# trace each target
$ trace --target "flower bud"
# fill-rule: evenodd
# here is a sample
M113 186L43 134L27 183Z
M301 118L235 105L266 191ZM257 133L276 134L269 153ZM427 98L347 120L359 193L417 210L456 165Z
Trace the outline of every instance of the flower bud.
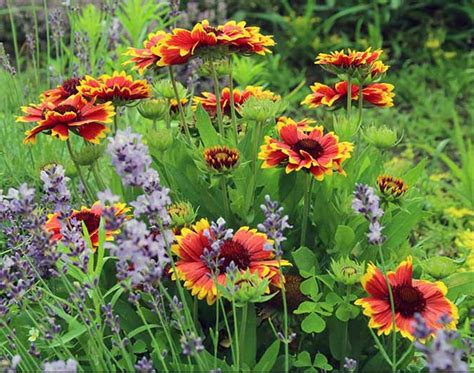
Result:
M358 124L356 119L349 119L344 115L337 115L339 116L334 116L334 120L333 124L335 133L339 136L341 140L349 140L357 133Z
M239 112L241 116L245 119L250 121L263 122L279 117L281 113L286 109L286 105L283 101L279 100L273 100L265 98L261 99L252 96L240 107Z
M358 282L364 273L364 263L359 264L359 263L350 259L346 257L341 257L338 261L332 260L331 265L331 269L333 278L338 282L342 283L346 285L353 285Z
M237 166L240 156L239 151L235 148L230 148L226 146L215 146L204 149L203 156L205 161L209 169L218 173L228 173Z
M163 97L167 99L172 99L176 98L176 96L174 90L173 85L170 79L162 79L154 84L154 87L156 92L158 96ZM186 97L187 92L186 88L179 82L176 82L179 97L182 98Z
M424 271L436 279L441 279L446 277L456 272L457 270L457 265L450 258L441 256L437 256L424 260L421 264Z
M369 126L365 131L365 137L367 141L374 146L381 149L393 147L397 141L397 135L396 131L389 128L385 126L379 127L373 126Z
M204 62L204 63L200 65L198 71L199 75L211 77L212 75L212 66L209 64L213 63L218 77L221 77L229 75L230 71L231 68L227 59L220 59L222 60L212 61L212 60Z
M173 142L173 134L171 130L166 128L158 128L158 129L150 131L147 137L147 144L153 149L159 151L164 151L170 148Z
M152 120L159 120L164 118L168 109L169 109L167 101L163 99L151 99L147 100L143 100L138 106L138 111L144 118Z
M380 175L377 179L377 183L380 191L386 198L393 199L397 199L404 195L408 191L408 186L402 179L398 178L388 175Z
M86 144L81 149L75 156L77 163L82 166L90 166L101 157L104 153L106 146L105 144L94 145Z
M182 201L183 202L178 202L171 205L168 209L168 213L170 214L172 225L174 227L179 227L190 226L194 221L197 215L192 205L188 202Z

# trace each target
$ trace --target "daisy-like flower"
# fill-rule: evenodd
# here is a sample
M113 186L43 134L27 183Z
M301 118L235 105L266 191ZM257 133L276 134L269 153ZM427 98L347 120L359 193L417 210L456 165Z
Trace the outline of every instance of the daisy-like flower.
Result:
M385 72L388 68L388 66L384 65L379 59L383 51L379 49L372 51L371 47L366 50L364 51L356 51L349 49L346 51L342 50L329 53L320 53L316 58L315 64L318 64L327 70L335 74L346 73L352 74L355 70L366 69L367 74L371 75L372 69L374 65L374 76L378 72Z
M176 98L172 98L170 101L170 112L173 113L178 113L179 109L179 107L178 102ZM186 98L181 98L180 100L183 107L187 104L189 100Z
M89 208L83 206L80 210L73 210L71 214L63 220L63 224L75 220L80 223L84 223L87 229L93 248L96 249L99 244L99 227L101 219L104 215L104 208L99 200ZM60 212L48 215L48 219L45 224L45 229L52 234L51 239L54 241L58 241L63 238L62 231L62 223L60 219ZM126 217L126 215L131 209L123 203L117 203L112 206L112 208L116 217ZM106 241L113 241L114 237L121 231L116 229L112 230L108 229L106 225L105 236ZM109 208L107 205L105 208Z
M316 123L315 121L307 118L305 118L299 121L295 121L295 120L289 117L284 116L280 116L277 120L276 126L277 130L279 130L283 127L287 125L295 125L299 128L303 130L307 129L311 130L312 126Z
M311 108L316 108L322 106L332 107L338 105L345 105L347 94L347 82L343 81L335 84L334 88L320 83L315 83L310 87L313 93L310 94L300 103ZM393 106L393 98L395 95L393 92L394 86L386 83L372 83L362 88L363 102L380 107L389 107ZM351 85L352 96L352 100L357 100L359 96L359 86L355 85Z
M318 181L322 181L326 175L332 175L334 171L339 173L345 175L345 171L342 168L342 163L347 159L351 157L351 152L353 148L353 144L348 142L339 142L338 136L331 132L324 134L322 126L301 129L296 124L291 124L279 128L278 133L281 140L272 138L268 136L265 137L265 144L261 146L261 150L258 156L263 161L262 168L285 167L286 173L302 170L303 169L311 173Z
M381 193L387 196L391 196L397 198L401 197L408 190L408 186L402 179L398 178L388 175L380 175L377 179L377 183Z
M261 87L255 86L248 86L242 91L237 88L233 90L234 104L236 110L251 97L255 97L261 99L268 99L275 101L280 97L269 90L265 90ZM201 104L204 110L205 110L211 115L216 115L217 107L217 102L215 94L210 92L202 92L200 96L193 97L193 110L196 110L198 105ZM231 96L230 89L226 87L222 89L220 100L221 109L223 114L228 115L231 113L230 100Z
M203 153L204 160L209 168L215 171L220 172L226 172L231 170L236 167L240 156L239 151L235 148L230 148L226 146L213 146L205 149Z
M346 99L347 93L347 82L343 81L335 84L334 88L320 83L315 83L310 87L313 93L307 95L305 99L300 104L305 105L311 108L316 108L322 105L329 107L331 107L337 103L344 103ZM358 95L358 88L355 84L351 86L352 96L352 100L357 99Z
M21 108L26 115L15 118L17 122L38 122L37 126L26 132L25 144L29 142L34 143L37 135L42 132L58 138L64 141L68 139L70 131L82 137L87 141L98 144L101 138L105 137L105 133L110 131L106 124L113 122L111 118L115 115L114 109L111 103L107 102L103 104L95 104L95 99L88 100L78 93L56 104L52 101L44 101L39 104L32 104Z
M132 57L124 63L124 65L131 64L135 65L131 68L134 70L138 70L142 75L145 70L151 67L157 67L157 64L161 57L156 54L158 47L166 38L169 34L163 31L157 31L159 32L149 34L147 40L143 42L144 48L140 49L129 47L128 50L123 54Z
M273 243L266 235L248 227L242 227L233 235L225 235L218 251L218 267L217 282L224 287L227 282L227 275L226 270L232 262L242 274L248 269L251 273L256 273L261 279L266 278L275 286L280 287L283 280L280 276L279 265L291 265L287 260L276 260L273 251L265 248ZM209 223L206 219L202 219L190 228L183 228L180 235L176 236L176 244L172 246L172 250L178 257L176 264L177 277L184 282L184 286L191 291L191 294L199 299L206 299L209 304L215 303L217 295L216 279L211 276L213 272L209 267L206 257L212 251L213 235Z
M103 102L110 101L117 103L122 103L150 97L151 88L150 87L146 80L133 80L132 76L128 75L125 71L119 72L115 71L112 76L104 74L97 79L87 76L76 89L85 97L94 98Z
M400 264L394 272L389 272L388 277L392 290L395 309L395 328L392 322L392 317L389 296L389 292L384 275L375 265L369 264L367 273L362 277L361 284L370 296L356 300L355 304L363 306L363 313L370 318L369 327L378 329L378 335L384 334L388 335L392 330L398 331L405 337L414 340L415 322L415 314L419 313L425 320L429 328L433 331L446 327L450 329L454 329L459 318L457 307L446 297L447 289L444 283L413 279L412 257L408 258ZM444 326L440 319L448 317L452 320Z
M61 85L59 85L55 88L48 90L44 92L40 95L40 101L50 101L55 104L58 104L73 95L77 94L78 92L77 88L80 84L81 78L74 77L64 81Z

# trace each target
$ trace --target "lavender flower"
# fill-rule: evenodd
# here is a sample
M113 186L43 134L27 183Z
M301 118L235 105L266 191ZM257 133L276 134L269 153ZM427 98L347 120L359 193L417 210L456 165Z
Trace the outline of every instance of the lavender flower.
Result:
M219 259L220 248L223 243L228 240L231 240L233 236L233 229L226 229L226 221L221 217L215 222L211 222L211 225L209 229L203 232L203 233L210 242L210 250L204 248L203 254L200 256L203 261L214 274L218 274L221 263L222 265L222 260Z
M459 334L451 330L439 329L436 333L433 341L429 344L422 344L419 340L415 341L415 347L424 354L429 372L442 372L446 371L453 372L468 372L467 362L463 361L464 350L456 348L453 342L459 338ZM415 316L418 323L415 327L415 332L419 335L415 335L417 338L426 336L429 330L426 326L425 322L421 316Z
M144 356L135 364L135 368L137 372L138 373L154 373L157 371L153 368L152 361L147 358Z
M204 347L202 343L202 338L188 331L186 334L182 335L180 340L181 344L182 350L183 355L187 356L191 356L196 354L204 350Z
M49 21L51 32L52 37L55 42L59 42L62 37L64 37L66 24L64 12L61 8L54 8L49 14Z
M10 58L9 54L5 52L4 44L0 42L0 64L5 71L12 76L16 75L16 69L12 66L10 62Z
M356 370L357 366L357 361L351 358L345 357L344 360L344 369L345 369L350 372L354 372Z
M47 204L52 204L54 212L60 211L64 213L70 209L70 193L67 187L67 184L70 179L65 176L65 171L62 165L57 164L53 164L41 170L40 177L43 182L43 189L44 191L43 202Z
M380 220L384 213L384 212L379 205L380 201L373 188L363 184L356 184L356 186L352 203L352 208L355 213L363 215L369 222L369 232L367 235L369 243L373 245L379 245L384 242L385 238L382 233L383 226L381 225Z
M12 357L11 361L7 360L5 360L0 357L0 372L5 373L15 373L17 372L17 368L20 362L21 362L21 358L20 355L16 355Z
M25 45L28 52L33 57L36 51L36 42L34 37L33 34L28 32L25 36Z
M49 362L45 362L44 364L44 368L43 372L46 373L52 372L71 373L76 373L77 371L77 363L76 361L72 359L68 359L67 361L57 360L59 361Z
M286 240L284 233L285 230L293 227L288 222L288 215L281 216L284 210L277 201L272 201L269 195L265 195L265 203L260 206L265 216L264 224L259 224L257 227L260 231L266 233L268 237L274 241L274 246L267 249L274 250L277 257L284 255L281 246L282 242Z

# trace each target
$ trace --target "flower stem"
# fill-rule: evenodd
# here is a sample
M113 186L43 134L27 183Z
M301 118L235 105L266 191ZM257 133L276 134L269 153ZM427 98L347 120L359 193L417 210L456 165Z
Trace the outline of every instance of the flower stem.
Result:
M219 132L223 137L225 136L224 129L223 121L223 117L221 105L220 89L219 84L217 73L213 60L210 60L211 72L213 80L214 85L214 89L216 100L216 108L218 124Z
M190 144L193 145L192 137L191 136L186 120L183 107L181 101L181 100L177 86L172 66L169 66L169 73L173 88L176 98L180 116L181 124L184 129L187 138Z
M93 194L91 191L89 186L85 179L81 169L76 159L69 139L67 139L66 144L67 142L67 147L71 158L74 164L77 171L79 177L82 183L87 196L90 200L91 201L94 199Z
M313 182L313 176L309 172L305 172L305 178L304 203L303 210L302 227L300 241L300 246L304 246L306 242L307 227L311 201L311 194Z
M114 135L116 135L118 130L118 116L117 107L115 107L115 113L116 113L113 120L113 127Z
M242 313L240 335L239 343L241 348L239 348L241 354L243 353L244 349L243 347L246 342L245 339L248 311L248 305L246 302L242 308ZM241 361L243 357L242 355L239 360Z
M361 124L362 122L362 118L363 100L363 87L362 83L359 87L358 95L359 93L358 102L358 128Z
M347 106L346 110L347 114L347 117L350 121L351 117L351 110L352 92L352 76L350 75L348 76L347 85Z
M220 180L221 184L221 188L223 199L224 210L224 214L226 221L229 221L230 217L230 205L228 195L228 191L227 186L226 179L225 175L222 175Z
M394 373L396 372L397 364L398 363L396 357L397 348L396 329L396 325L395 310L393 294L391 285L388 277L386 273L386 268L382 249L382 245L378 245L379 254L381 260L383 273L387 286L389 294L390 303L392 320L392 357L391 361L392 371Z
M236 145L238 142L238 135L237 122L235 106L233 90L234 90L233 82L232 61L231 57L229 57L229 79L230 101L230 105L231 119Z
M234 322L234 337L236 352L236 361L235 359L234 363L236 366L237 372L240 372L240 346L239 340L240 342L238 328L237 315L235 301L232 301L232 311Z
M340 367L341 372L345 371L344 370L343 365L344 367L345 359L346 355L347 357L347 352L348 332L348 322L347 320L344 324L343 344L342 349L343 353L341 358ZM346 291L345 301L349 302L349 297L351 293L351 286L347 284Z
M284 335L285 339L284 348L285 353L284 368L285 373L289 372L289 345L288 322L288 309L286 295L286 289L285 287L283 273L280 262L281 258L278 256L278 265L280 274L281 284L281 289L283 308L283 313Z

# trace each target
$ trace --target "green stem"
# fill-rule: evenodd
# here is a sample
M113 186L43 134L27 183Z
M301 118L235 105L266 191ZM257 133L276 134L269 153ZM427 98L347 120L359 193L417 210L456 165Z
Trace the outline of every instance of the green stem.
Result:
M289 344L288 321L288 309L286 295L286 290L284 280L283 273L280 262L281 258L279 256L278 258L279 270L280 274L280 278L282 282L281 286L281 290L283 307L283 313L284 333L285 341L284 345L285 357L285 362L284 369L285 373L289 372Z
M220 182L221 184L221 189L223 200L224 210L224 214L226 221L229 221L230 217L230 204L229 200L227 187L226 176L222 174Z
M248 310L248 305L246 302L242 308L242 314L240 330L240 337L239 341L240 347L239 349L241 354L242 354L244 350L243 347L246 342L245 339L247 322ZM242 361L243 357L244 356L240 356L239 360Z
M221 136L225 137L223 119L223 117L221 105L221 100L219 83L216 69L213 60L209 61L211 68L211 72L214 85L214 89L216 100L216 108L218 124L219 132ZM232 97L232 92L231 95Z
M67 142L67 147L71 158L73 162L78 173L78 175L82 183L87 196L90 200L91 202L94 198L93 193L92 193L88 184L85 179L79 164L77 162L71 144L70 139L67 139L66 144Z
M106 188L105 182L103 180L98 170L98 162L96 161L95 160L91 167L94 178L95 179L98 186L101 190L105 190Z
M46 22L45 21L46 33L46 45L47 51L46 49L47 64L46 69L47 73L48 83L49 85L50 77L50 68L49 70L50 65L50 61L51 55L50 57L51 52L50 39L49 18L49 13L48 9L47 0L43 0L43 7L44 15Z
M232 63L232 59L233 58L229 57L229 79L230 101L230 105L231 119L236 145L238 142L238 135L237 120L235 106L233 90L234 92L233 80Z
M363 100L363 87L362 83L359 87L358 95L359 93L358 100L358 128L361 124L362 122L362 118Z
M396 372L397 364L398 363L396 357L397 348L396 329L395 307L392 289L389 279L386 272L385 262L382 249L382 245L378 245L379 253L382 265L383 274L388 288L389 294L390 303L392 320L392 360L392 372L394 373Z
M343 353L341 358L340 367L342 373L344 370L343 368L347 351L348 333L348 322L347 320L344 324L343 345ZM349 297L351 293L351 286L347 284L346 292L345 301L349 303Z
M305 172L305 180L304 201L303 212L302 223L302 227L300 241L300 246L304 246L306 242L307 228L308 224L308 220L311 202L311 194L314 177L309 172Z
M177 103L182 127L183 127L187 138L190 144L193 145L192 137L191 136L186 120L183 107L181 101L181 100L177 86L172 66L169 66L169 73Z
M118 110L117 112L118 107L115 106L114 108L115 110L115 114L113 118L113 131L114 135L116 135L118 130Z
M236 351L236 360L233 362L236 366L238 372L240 372L240 342L238 328L237 315L235 302L233 299L232 304L232 311L234 322L234 340Z
M388 355L380 341L374 331L370 327L368 328L376 344L376 345L381 353L383 358L385 359L390 366L392 366L392 363Z
M352 89L352 76L350 75L348 76L347 85L347 105L346 109L347 113L347 117L350 121L351 117L351 113Z
M214 367L218 366L217 365L217 359L219 340L219 316L220 314L219 309L219 305L218 301L216 301L215 306L216 310L215 321L215 326L214 345ZM215 284L216 288L217 286L217 280L214 280ZM213 277L216 278L216 276Z
M226 329L227 335L232 339L231 334L232 336L231 330L227 316L226 312L225 311L224 305L221 298L218 297L216 301L217 302L220 304L222 311L224 322ZM234 343L231 343L230 346L232 358L232 361L235 362L236 360L236 355L234 347Z
M13 14L13 10L11 6L11 0L7 0L8 11L9 15L10 22L13 41L14 47L15 57L17 72L19 75L20 71L20 67L19 52L17 36L15 23Z

